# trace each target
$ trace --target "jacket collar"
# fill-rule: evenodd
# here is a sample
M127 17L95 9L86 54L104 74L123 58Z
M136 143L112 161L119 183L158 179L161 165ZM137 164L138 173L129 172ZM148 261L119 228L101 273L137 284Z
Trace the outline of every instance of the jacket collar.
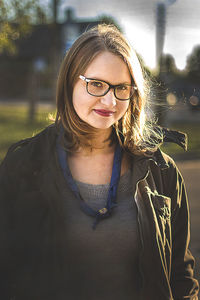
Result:
M170 142L175 143L180 146L186 151L187 149L187 134L183 133L183 132L171 130L167 128L162 128L160 127L162 131L163 135L163 142Z
M170 129L159 126L158 125L155 129L162 132L162 137L163 137L160 143L167 143L171 142L176 144L183 148L186 152L187 148L187 136L186 134L179 131L170 130ZM134 162L139 164L141 168L141 165L143 169L146 169L145 166L148 165L149 161L153 161L156 165L162 169L168 168L169 166L165 156L164 156L162 151L158 148L156 152L149 156L143 155L135 155L134 158ZM54 132L53 137L56 131L56 135L58 135L59 129L54 125L56 124L52 124L52 125L47 128L52 128Z
M184 149L186 152L187 150L187 136L185 133L178 131L171 130L167 128L161 127L159 125L158 129L162 131L163 138L162 143L170 143L168 142L174 143L178 145ZM167 162L163 155L162 151L159 148L155 153L153 157L153 159L160 168L163 169L169 167Z
M187 136L186 134L179 131L170 130L170 129L158 126L156 129L162 132L163 139L161 140L161 144L166 143L170 143L168 142L174 143L178 145L184 149L186 152L187 150ZM135 162L136 162L143 166L148 164L150 162L148 161L153 161L156 165L162 169L165 169L169 167L168 162L159 147L155 152L148 156L144 155L135 157Z

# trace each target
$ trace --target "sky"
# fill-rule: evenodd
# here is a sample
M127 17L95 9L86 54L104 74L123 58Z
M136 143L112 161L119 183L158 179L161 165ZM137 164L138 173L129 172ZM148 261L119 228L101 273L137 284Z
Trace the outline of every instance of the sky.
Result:
M113 17L118 21L130 43L140 55L141 55L147 66L154 69L156 65L156 48L155 43L156 39L155 35L156 9L157 0L97 0L62 0L62 5L60 11L63 12L66 8L70 7L74 8L75 16L79 18L94 18L103 14L111 15ZM175 2L167 7L166 32L164 47L164 53L168 53L174 56L176 65L178 69L184 69L187 57L191 52L194 46L200 44L200 0L161 0L161 1L169 4L169 2Z

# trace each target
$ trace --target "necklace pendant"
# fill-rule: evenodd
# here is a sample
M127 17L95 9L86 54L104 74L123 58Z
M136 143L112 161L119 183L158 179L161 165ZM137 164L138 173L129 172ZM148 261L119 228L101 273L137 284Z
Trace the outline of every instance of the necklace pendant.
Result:
M108 209L107 208L103 208L99 210L98 211L100 215L102 215L106 214L108 211Z

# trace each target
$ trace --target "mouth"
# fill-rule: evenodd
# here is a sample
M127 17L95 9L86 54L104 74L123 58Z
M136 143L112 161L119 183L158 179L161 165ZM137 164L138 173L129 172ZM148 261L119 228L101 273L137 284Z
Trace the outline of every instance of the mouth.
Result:
M94 112L102 116L107 117L112 116L115 112L107 110L101 109L94 109Z

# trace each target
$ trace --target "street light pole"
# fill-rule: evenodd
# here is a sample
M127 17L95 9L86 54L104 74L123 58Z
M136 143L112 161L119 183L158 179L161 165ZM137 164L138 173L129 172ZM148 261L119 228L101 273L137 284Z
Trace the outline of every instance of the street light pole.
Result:
M169 6L173 4L176 0L165 0L157 2L156 7L156 63L158 80L160 84L159 88L157 92L157 103L155 108L158 119L159 124L164 126L165 125L166 113L164 115L163 111L163 107L166 107L166 96L167 96L166 92L164 74L165 71L163 63L163 52L165 40L166 32L166 28L167 10Z

